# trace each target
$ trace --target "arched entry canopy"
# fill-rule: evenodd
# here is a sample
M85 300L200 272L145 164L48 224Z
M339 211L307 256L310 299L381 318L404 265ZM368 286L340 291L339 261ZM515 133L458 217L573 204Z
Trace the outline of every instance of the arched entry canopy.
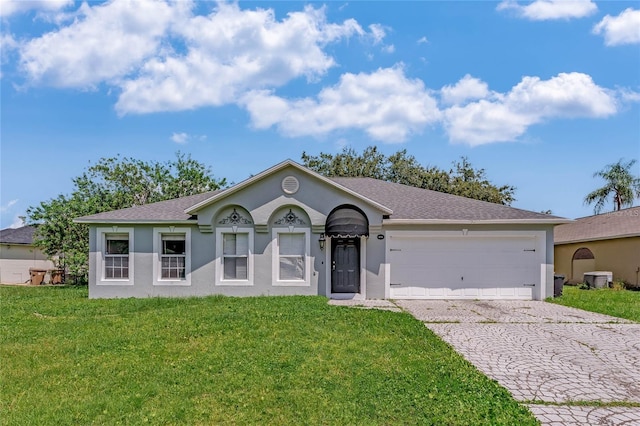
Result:
M365 214L358 209L350 206L342 206L335 209L327 218L325 229L325 234L330 237L339 238L354 238L364 236L369 236L369 231L368 220Z

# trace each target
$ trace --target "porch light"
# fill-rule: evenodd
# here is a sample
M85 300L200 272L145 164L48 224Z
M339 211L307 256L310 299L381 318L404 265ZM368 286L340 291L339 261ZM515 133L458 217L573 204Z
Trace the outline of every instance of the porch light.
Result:
M325 246L326 238L325 240L325 235L326 234L322 233L319 238L319 245L321 250L324 250Z

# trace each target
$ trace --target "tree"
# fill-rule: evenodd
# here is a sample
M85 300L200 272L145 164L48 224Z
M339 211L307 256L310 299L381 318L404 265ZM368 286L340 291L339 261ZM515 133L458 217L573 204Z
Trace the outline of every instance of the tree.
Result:
M426 168L419 163L413 155L407 155L407 150L401 150L392 155L387 158L387 166L385 175L383 179L387 181L421 188L434 190L442 192L449 192L449 177L448 173L433 166Z
M376 147L369 147L365 149L361 155L351 148L345 147L341 153L334 155L321 152L319 156L310 156L303 152L302 155L302 160L305 166L327 177L343 177L364 176L379 179L383 179L386 171L385 166L386 160L384 154L379 153Z
M461 157L460 161L454 162L454 169L450 171L450 187L448 192L453 194L486 201L494 203L510 205L514 200L515 187L507 185L499 186L494 185L486 179L486 174L484 169L474 169L469 161L467 157Z
M484 169L474 169L467 157L462 157L460 161L454 163L454 169L447 171L434 166L426 167L420 164L414 156L408 155L406 150L399 151L387 157L378 151L376 147L368 147L360 154L351 148L344 148L341 153L335 154L321 153L317 156L312 156L303 152L301 158L305 166L327 177L369 177L396 183L453 194L490 202L509 205L514 199L515 187L506 185L497 186L488 181Z
M150 162L124 157L102 158L78 177L73 179L74 189L70 195L59 195L55 198L27 209L28 223L37 225L35 244L39 247L63 269L76 277L85 277L88 269L88 225L72 222L78 217L195 194L217 189L226 186L226 179L217 180L212 176L210 168L178 151L175 160L162 163Z
M636 197L640 197L640 178L633 176L631 169L637 160L633 159L625 163L622 158L616 163L608 165L603 169L593 174L594 177L602 177L606 182L604 186L595 190L587 195L584 200L585 204L591 204L595 202L594 213L599 215L608 198L613 197L614 207L616 211L624 207L628 207L632 206Z

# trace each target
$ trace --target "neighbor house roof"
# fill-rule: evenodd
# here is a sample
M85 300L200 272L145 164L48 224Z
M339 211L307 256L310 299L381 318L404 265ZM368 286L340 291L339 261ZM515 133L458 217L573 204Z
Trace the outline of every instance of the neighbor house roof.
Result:
M554 230L554 240L555 244L565 244L575 242L599 240L637 236L640 236L640 206L618 211L581 218L577 219L571 223L564 224L556 226Z
M546 224L565 223L566 219L550 215L523 210L506 206L424 189L368 178L327 178L288 160L241 183L222 191L217 191L156 203L82 217L76 220L82 223L132 223L177 222L195 219L194 215L200 208L217 201L248 186L253 182L286 166L291 165L319 179L376 207L386 215L385 221L389 223L471 223L475 222L490 223L542 223Z
M33 238L35 230L35 226L23 226L19 228L9 228L0 230L0 243L5 244L22 244L29 245L33 244Z

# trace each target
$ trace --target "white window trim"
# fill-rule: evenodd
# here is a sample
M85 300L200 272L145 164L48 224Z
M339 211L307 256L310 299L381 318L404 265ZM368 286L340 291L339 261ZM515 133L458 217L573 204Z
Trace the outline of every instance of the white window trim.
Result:
M177 227L172 226L168 227L153 227L153 286L191 286L191 228L187 227ZM180 280L172 279L161 279L161 264L162 236L163 234L185 234L185 278Z
M97 244L96 245L96 285L134 285L134 229L129 227L125 228L117 226L111 227L100 227L96 229ZM108 234L128 234L129 244L129 269L128 278L106 278L104 269L105 265L104 258L106 251L106 239Z
M311 285L311 267L310 244L310 232L309 228L295 228L291 229L287 228L273 228L272 233L272 286L292 286L307 287ZM305 267L305 280L280 280L279 273L280 268L279 259L279 249L278 238L279 234L290 234L292 233L296 234L303 233L305 236L305 253L304 257Z
M218 227L216 230L216 260L215 258L216 273L215 286L254 286L254 229L247 227ZM224 279L223 262L223 239L222 234L226 233L235 234L244 233L248 234L247 276L247 280L236 280Z

